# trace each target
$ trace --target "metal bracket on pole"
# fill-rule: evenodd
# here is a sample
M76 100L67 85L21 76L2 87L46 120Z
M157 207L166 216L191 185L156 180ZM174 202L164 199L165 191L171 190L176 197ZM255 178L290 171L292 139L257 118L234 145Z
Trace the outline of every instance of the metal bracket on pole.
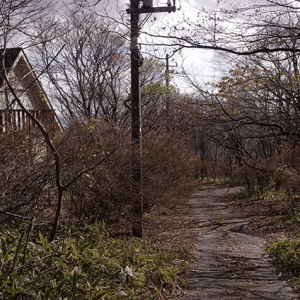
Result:
M167 7L153 7L152 5L152 1L147 1L143 0L144 4L142 7L135 6L137 7L133 8L131 7L125 11L129 14L135 14L152 13L167 12L169 13L174 12L176 11L175 0L173 0L173 5L172 7L171 2L172 1L168 0Z
M125 11L129 14L136 13L140 14L147 13L151 13L166 12L171 13L176 11L176 7L174 6L170 6L172 7L145 7L134 9L128 9Z

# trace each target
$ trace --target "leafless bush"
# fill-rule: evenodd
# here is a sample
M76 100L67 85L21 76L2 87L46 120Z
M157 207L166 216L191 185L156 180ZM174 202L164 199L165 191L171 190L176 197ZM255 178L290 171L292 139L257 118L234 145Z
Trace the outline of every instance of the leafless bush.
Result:
M146 208L153 205L171 205L175 198L183 195L189 185L190 181L194 174L194 168L196 161L196 159L187 143L182 135L175 133L168 133L150 132L144 139L143 166L143 185L144 199Z
M121 140L118 150L100 166L85 175L69 188L68 196L69 212L84 222L92 222L96 220L103 220L110 222L127 219L131 220L132 200L132 190L133 184L131 176L131 145L129 136L121 133L109 123L97 120L81 123L77 123L70 127L65 133L68 137L63 144L59 144L60 153L64 155L63 159L66 172L64 176L67 180L93 162L116 146L117 142ZM173 134L152 132L145 136L143 147L143 194L146 208L155 205L170 204L176 195L181 194L185 191L193 170L192 156L184 148L184 144L181 137Z
M96 165L101 159L106 157L117 148L120 143L121 135L117 129L109 122L101 121L97 119L82 122L78 122L71 125L57 141L59 151L62 162L63 171L62 175L63 181L69 182L78 174L92 165ZM121 147L108 159L92 170L86 173L79 179L75 183L70 186L66 195L69 205L69 213L73 214L81 220L90 221L94 221L100 219L107 219L111 214L115 214L116 208L114 198L116 197L112 189L117 187L115 181L124 182L122 180L118 180L117 177L123 177L119 170L123 170L122 161L114 159L119 156ZM130 174L129 169L125 174Z
M66 217L70 220L89 223L99 220L104 220L108 223L126 219L130 224L133 201L133 187L131 165L132 159L130 137L127 133L123 133L111 123L96 119L87 121L74 123L61 134L56 136L55 143L60 159L60 171L62 184L65 188L62 217ZM1 167L0 174L1 181L0 186L1 210L30 217L35 216L39 220L52 222L53 214L57 206L55 185L54 160L38 137L23 136L20 132L19 136L3 136L0 148L1 155L0 160ZM195 162L194 158L181 135L172 133L150 132L144 137L143 162L143 193L146 210L154 205L171 205L176 197L184 194L189 186L190 179L193 175ZM97 165L86 173L81 172ZM76 178L79 173L83 173L81 177Z
M52 163L45 146L38 135L27 135L15 132L11 134L6 133L1 135L0 150L0 209L1 210L0 221L7 220L7 213L11 213L29 216L37 216L41 211L46 206L51 202L51 191L53 184L53 180Z

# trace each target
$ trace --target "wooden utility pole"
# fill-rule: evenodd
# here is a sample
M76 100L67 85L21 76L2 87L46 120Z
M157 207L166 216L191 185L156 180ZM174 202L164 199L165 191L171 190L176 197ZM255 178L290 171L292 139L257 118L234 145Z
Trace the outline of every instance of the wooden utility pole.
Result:
M132 186L133 208L132 216L133 220L132 232L134 236L142 238L143 236L143 204L142 181L142 143L141 136L142 138L141 121L141 105L140 86L139 69L142 61L140 51L140 47L138 42L140 26L139 19L139 15L143 13L164 12L169 12L176 11L175 0L173 0L173 7L170 2L172 1L168 0L168 7L153 7L153 0L130 0L130 8L126 10L131 16L131 42L130 46L131 54L131 106L132 128Z
M175 54L173 53L170 57L169 54L166 54L166 69L165 73L166 81L166 125L167 131L171 131L172 124L171 120L170 111L170 88L169 90L170 84L170 74L175 72L173 71L175 70L170 70L170 67L177 67L177 63L174 65L170 65L169 63L169 59Z
M131 42L130 46L131 52L131 106L132 128L132 181L133 203L133 216L132 214L133 222L132 230L135 237L143 237L143 223L142 221L143 211L142 176L142 153L141 130L141 112L140 81L139 70L141 59L138 41L139 33L139 11L138 13L139 4L139 0L131 0Z
M169 89L170 79L169 62L169 56L170 55L166 54L166 70L165 74L166 78L166 113L166 124L167 130L168 132L171 130L170 109L170 100Z

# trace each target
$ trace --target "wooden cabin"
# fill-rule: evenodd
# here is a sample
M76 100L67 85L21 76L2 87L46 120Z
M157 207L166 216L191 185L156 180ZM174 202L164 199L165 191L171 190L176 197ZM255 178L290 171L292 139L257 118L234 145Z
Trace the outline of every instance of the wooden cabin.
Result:
M36 126L26 113L22 110L15 99L16 98L10 90L4 79L3 73L2 62L4 60L5 67L10 85L13 87L13 91L19 99L21 99L22 103L29 112L40 121L43 125L51 134L55 132L62 131L62 127L60 122L35 72L25 54L21 48L11 48L4 50L0 50L0 124L0 134L10 133L23 131L27 135L35 132Z

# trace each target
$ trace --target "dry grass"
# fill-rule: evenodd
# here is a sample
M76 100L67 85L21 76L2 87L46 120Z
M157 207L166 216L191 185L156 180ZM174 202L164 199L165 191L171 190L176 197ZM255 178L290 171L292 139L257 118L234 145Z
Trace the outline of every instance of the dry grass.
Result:
M196 241L195 237L199 237L200 235L199 220L194 216L190 205L189 204L188 200L192 193L193 189L191 188L189 192L183 197L174 200L173 204L167 207L157 206L152 207L151 211L145 216L144 229L145 238L149 239L154 244L168 252L179 254L181 259L180 264L184 264L185 268L184 276L182 278L182 285L177 287L172 291L164 291L163 295L163 299L175 300L180 300L185 298L185 286L184 282L186 277L193 268L194 258L194 251L196 247Z

